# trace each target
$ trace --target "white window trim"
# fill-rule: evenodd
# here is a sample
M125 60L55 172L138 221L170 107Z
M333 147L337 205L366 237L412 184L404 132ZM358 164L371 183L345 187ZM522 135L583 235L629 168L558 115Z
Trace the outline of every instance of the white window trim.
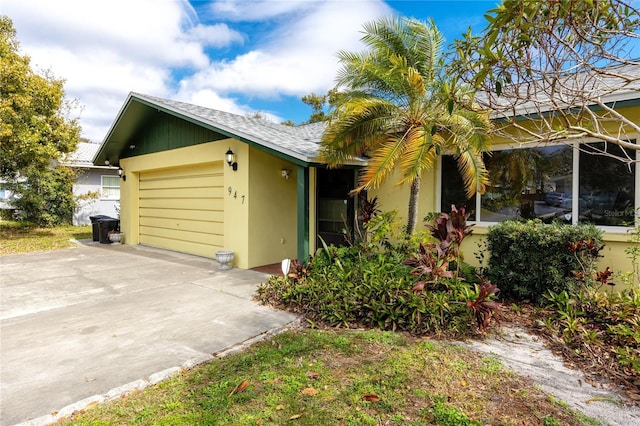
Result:
M100 200L107 201L119 201L120 199L120 186L118 186L118 197L110 198L112 197L107 197L104 195L104 191L105 185L104 183L105 177L112 178L118 178L118 183L119 181L119 176L117 175L101 175L100 190Z

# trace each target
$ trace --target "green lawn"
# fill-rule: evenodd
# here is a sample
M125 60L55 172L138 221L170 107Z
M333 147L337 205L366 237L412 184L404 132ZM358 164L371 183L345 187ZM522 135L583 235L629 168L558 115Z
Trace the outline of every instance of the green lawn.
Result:
M188 370L169 380L115 401L90 408L63 423L67 425L120 425L143 424L166 425L407 425L474 425L478 424L513 425L529 424L550 425L588 425L551 400L531 383L505 370L497 359L476 354L454 344L423 338L413 338L402 333L374 331L300 330L287 332L243 351Z
M3 220L0 220L0 255L67 248L75 245L70 239L84 239L92 237L92 230L91 226L73 226L69 225L52 228L39 228L27 223Z

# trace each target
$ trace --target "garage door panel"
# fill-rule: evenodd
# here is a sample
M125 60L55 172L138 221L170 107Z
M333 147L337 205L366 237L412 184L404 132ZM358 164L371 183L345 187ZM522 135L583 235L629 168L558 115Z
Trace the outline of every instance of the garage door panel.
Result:
M139 204L140 208L151 208L173 210L223 210L224 203L223 199L140 199Z
M224 219L224 211L198 210L180 210L176 209L170 210L166 209L140 208L140 217L143 218L147 217L164 218L183 220L206 221L218 222L222 223Z
M139 223L140 243L157 247L210 257L214 257L216 251L221 249L224 241L224 200L222 162L211 164L141 172L139 178Z
M144 244L149 246L166 249L182 252L210 258L215 258L215 252L222 249L222 243L217 245L210 242L207 244L202 244L195 242L178 241L173 239L167 239L160 237L150 236L146 236Z
M208 234L214 234L223 235L223 224L209 221L202 221L184 220L169 218L145 217L140 219L140 227L148 227L170 229L203 233Z
M156 179L172 179L178 176L192 176L218 174L222 174L222 161L215 163L208 163L196 165L192 165L181 167L161 169L147 171L143 172L144 176L149 180Z
M144 199L149 198L198 198L202 197L211 198L223 198L223 192L221 187L212 187L191 188L170 188L148 189L140 191L140 198Z
M174 229L158 228L147 226L139 226L140 232L141 240L143 236L151 236L180 241L187 241L196 242L202 244L213 244L217 241L221 241L224 236L217 234L209 234L197 231L189 231Z
M140 190L154 189L175 188L196 188L212 186L213 187L222 188L224 182L223 180L223 176L216 174L207 175L194 177L188 176L181 176L170 180L164 179L150 179L146 176L140 180Z

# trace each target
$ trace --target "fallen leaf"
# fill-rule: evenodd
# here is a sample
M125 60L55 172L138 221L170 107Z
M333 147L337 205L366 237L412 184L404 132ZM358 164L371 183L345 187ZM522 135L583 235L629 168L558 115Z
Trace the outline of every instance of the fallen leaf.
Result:
M240 384L233 389L229 395L230 396L234 395L234 394L242 392L244 390L245 390L249 383L245 380L243 380Z
M256 423L258 426L263 425L263 418L262 420L261 418L257 420Z
M463 381L460 382L460 386L465 387L467 386L467 382L463 380Z
M298 419L302 417L302 414L296 414L292 416L288 419L290 420L294 420Z
M372 402L377 402L381 400L382 399L378 396L374 394L368 394L363 397L363 398L365 401Z
M306 376L313 379L317 379L319 377L319 373L318 372L308 371L306 372Z
M304 395L313 396L317 395L319 392L319 391L313 388L309 387L310 388L306 388L301 391Z
M86 377L85 380L87 382L92 382L96 380L96 378L94 377Z
M284 405L280 404L281 405L277 405L275 408L276 411L279 411L284 409L285 407Z
M98 405L99 404L98 401L93 401L88 404L87 405L85 408L86 409L94 407Z
M633 400L640 401L640 394L629 391L628 390L627 394L629 398Z

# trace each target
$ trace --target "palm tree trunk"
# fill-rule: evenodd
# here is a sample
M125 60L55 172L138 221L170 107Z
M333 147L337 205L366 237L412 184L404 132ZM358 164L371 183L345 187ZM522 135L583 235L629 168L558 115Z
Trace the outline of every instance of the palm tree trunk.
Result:
M417 225L418 219L418 206L419 202L420 182L420 177L416 177L413 181L410 188L410 193L408 210L407 229L407 234L412 235Z

